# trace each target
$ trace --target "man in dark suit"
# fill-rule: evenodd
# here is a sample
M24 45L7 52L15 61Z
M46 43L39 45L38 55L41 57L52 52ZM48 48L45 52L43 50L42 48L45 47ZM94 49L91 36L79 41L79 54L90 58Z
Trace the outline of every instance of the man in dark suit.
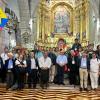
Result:
M78 60L78 56L75 55L75 51L73 50L71 50L70 54L68 56L68 65L70 69L69 76L69 80L71 85L74 85L75 88L75 85L79 84L78 80L79 78L79 71Z
M87 58L87 53L84 51L82 54L82 56L79 60L79 68L80 82L80 91L83 91L83 89L86 91L88 91L87 87L88 81L88 71L90 68L90 61L88 57Z
M79 39L75 39L75 42L72 47L72 50L78 51L81 46L81 45L78 40Z
M1 73L2 74L3 62L2 58L0 56L0 78L2 79Z
M1 72L1 80L3 84L6 80L6 77L7 71L5 67L5 62L8 58L7 54L8 54L9 51L7 47L6 48L5 46L4 51L1 55L2 61L3 59L3 64Z
M96 53L99 60L100 58L100 45L98 45L97 48Z
M36 62L34 51L31 52L31 57L27 59L27 65L28 79L28 87L31 88L33 84L33 86L34 90L36 88L38 76L37 77L38 68Z
M9 59L5 61L5 67L7 70L7 79L6 83L7 83L6 89L9 90L7 89L11 88L14 83L14 73L15 61L13 59L13 54L12 53L8 53L8 55Z

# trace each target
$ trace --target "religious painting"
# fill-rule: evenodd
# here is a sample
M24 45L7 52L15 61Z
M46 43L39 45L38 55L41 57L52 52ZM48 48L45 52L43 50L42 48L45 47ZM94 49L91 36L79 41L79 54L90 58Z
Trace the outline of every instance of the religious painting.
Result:
M62 33L69 33L70 23L70 13L66 10L65 6L58 6L55 11L54 16L54 32L57 33L61 34Z

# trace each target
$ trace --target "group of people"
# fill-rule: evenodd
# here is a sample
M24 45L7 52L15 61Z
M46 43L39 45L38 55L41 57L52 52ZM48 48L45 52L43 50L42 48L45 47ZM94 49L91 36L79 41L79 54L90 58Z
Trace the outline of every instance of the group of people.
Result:
M18 49L15 53L15 51L8 51L8 47L7 49L5 46L4 51L1 55L0 60L0 76L1 82L6 82L6 89L16 89L20 90L24 88L25 84L26 83L27 83L29 88L36 88L38 83L39 84L42 89L49 87L49 83L54 83L60 85L65 85L64 78L64 74L67 74L68 76L69 83L70 85L74 85L74 88L76 85L80 85L80 91L88 91L88 84L90 84L92 90L97 90L99 82L99 75L100 57L100 45L97 46L97 50L96 51L92 50L87 50L82 48L81 44L79 43L77 39L75 39L75 42L72 47L67 54L63 49L56 49L50 48L50 50L43 50L39 45L37 49L33 50L26 54L24 52L22 55Z
M8 89L12 90L10 89L16 89L20 90L24 88L26 81L27 81L29 89L30 88L36 88L37 83L40 82L41 87L43 88L48 86L49 74L49 69L51 66L51 60L48 56L48 55L47 51L43 52L44 53L40 52L37 55L36 53L37 57L41 57L39 59L35 59L35 52L33 51L29 51L31 52L27 55L26 55L19 53L19 50L17 53L13 53L8 51L8 48L5 48L4 51L5 52L1 54L0 63L0 74L1 82L6 82L6 87L7 91Z

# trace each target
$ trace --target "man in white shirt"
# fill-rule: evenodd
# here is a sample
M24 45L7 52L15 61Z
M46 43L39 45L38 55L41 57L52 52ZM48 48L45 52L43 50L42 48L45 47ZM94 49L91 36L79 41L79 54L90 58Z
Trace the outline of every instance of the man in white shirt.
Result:
M9 59L8 54L7 56L8 52L8 48L6 47L5 46L4 51L1 55L1 57L3 61L3 65L1 74L2 82L5 82L6 78L7 70L6 71L5 61Z
M39 59L39 66L41 70L40 71L40 77L41 83L40 84L42 88L43 89L44 89L44 85L47 89L49 78L49 70L51 66L52 62L51 64L51 60L48 56L48 52L46 50L44 53L44 56L40 58Z
M56 61L57 65L57 81L58 85L62 85L60 84L65 85L64 82L64 66L67 64L68 60L67 62L67 57L64 53L64 51L60 51L60 53L57 57Z
M98 83L99 71L100 61L97 57L96 59L96 54L94 52L92 55L92 59L90 61L90 72L91 86L92 90L96 90L98 87Z
M31 58L29 58L27 62L28 70L29 75L28 76L28 81L29 85L28 83L29 88L31 88L33 84L33 87L35 90L37 83L38 76L37 78L38 66L36 64L35 55L33 51L31 53Z
M17 75L18 87L17 89L20 90L24 88L24 82L26 73L26 69L27 65L25 58L24 60L24 55L21 55L20 53L19 57L15 62L17 74L16 77Z

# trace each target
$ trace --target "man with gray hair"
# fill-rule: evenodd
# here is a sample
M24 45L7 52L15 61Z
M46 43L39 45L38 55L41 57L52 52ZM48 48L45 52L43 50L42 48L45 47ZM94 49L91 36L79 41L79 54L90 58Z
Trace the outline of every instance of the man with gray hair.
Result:
M38 61L39 61L40 73L40 85L42 89L47 88L48 87L49 77L49 70L51 66L52 62L51 64L51 60L48 56L48 52L46 50L43 55L43 57L40 57Z
M80 91L83 91L83 89L86 91L88 91L87 87L88 81L88 71L90 66L90 62L85 51L82 53L82 56L79 60L79 68L80 82Z

